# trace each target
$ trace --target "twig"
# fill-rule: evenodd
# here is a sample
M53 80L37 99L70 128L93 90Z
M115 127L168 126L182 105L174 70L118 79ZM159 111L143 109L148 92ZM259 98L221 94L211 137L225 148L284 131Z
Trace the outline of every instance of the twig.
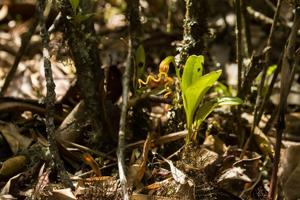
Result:
M251 17L252 16L255 19L259 21L264 23L265 24L269 24L270 26L273 22L273 20L269 17L257 11L250 7L247 7L247 11Z
M279 112L279 107L276 107L272 113L270 118L266 124L263 130L264 133L267 134L268 134L271 128L273 127L274 123L278 116ZM282 66L282 63L281 63L278 65L278 69L274 72L274 76L270 85L270 88L274 86L276 80L275 76L277 77ZM300 58L300 53L298 50L296 53L294 65L295 65L299 62ZM289 90L291 87L293 82L295 70L293 70L292 69L291 76L292 78L289 83ZM267 91L266 97L270 97L272 91L270 90L271 91ZM295 69L296 66L293 66L293 69ZM280 62L282 62L282 58L281 60Z
M14 112L19 111L30 111L33 113L37 113L43 115L45 115L47 110L46 111L45 105L40 103L36 100L28 99L22 99L11 97L0 97L0 113ZM61 113L57 112L54 115L54 120L58 122L62 122L64 120L64 116Z
M153 143L153 145L161 145L175 141L181 139L185 138L187 136L188 132L189 131L185 130L183 131L175 132L170 134L164 135L158 138L154 141L152 141ZM125 145L125 149L131 148L135 148L141 146L145 143L145 140L141 140L130 144ZM117 150L115 149L111 151L106 154L109 155L115 152Z
M116 161L115 157L109 156L108 154L97 151L98 150L90 149L89 147L83 146L79 144L72 142L67 141L63 141L63 143L67 143L66 144L79 149L79 150L84 151L95 154L95 155L108 159L112 161Z
M27 33L24 34L24 36L22 36L22 39L21 46L16 56L13 64L5 79L4 83L1 89L0 96L4 96L9 86L11 81L12 81L15 74L17 70L19 64L23 56L27 49L28 45L30 42L31 38L33 35L39 22L39 19L36 17L32 23Z
M123 88L122 101L123 99L120 121L119 137L118 146L117 156L118 158L118 163L119 175L122 188L123 192L123 197L125 200L129 200L129 196L127 186L127 181L125 173L125 162L124 155L125 137L126 127L127 111L128 97L130 77L129 73L130 73L132 54L131 41L129 38L128 49L129 49L127 58L127 62L125 72L123 76L123 82L122 84Z
M275 193L277 185L277 178L278 167L280 160L281 143L282 139L282 134L285 128L285 111L287 102L287 98L294 78L296 62L297 60L295 57L296 47L297 33L300 27L300 9L299 5L295 5L295 13L294 22L292 28L285 51L283 58L281 73L281 89L280 94L279 113L277 130L276 139L275 153L271 181L269 193L268 197L272 200L275 198Z
M118 162L119 176L122 189L123 193L123 200L129 200L129 195L128 191L127 180L125 172L125 160L124 155L125 143L126 123L127 119L128 101L129 97L128 97L130 85L130 79L132 70L131 68L133 64L132 61L134 52L133 48L137 46L136 34L137 34L134 30L136 25L140 23L139 16L139 0L128 0L127 3L128 8L127 12L128 16L127 15L128 21L128 30L129 34L128 43L128 52L125 71L123 75L122 84L123 89L122 98L122 106L120 120L119 138L118 145L117 156Z
M235 2L236 22L235 32L236 34L236 57L238 70L237 77L238 80L237 93L239 95L241 91L242 81L242 64L243 60L242 55L242 23L241 4L241 0L236 0ZM244 134L242 131L240 120L241 111L241 107L239 105L235 111L236 113L237 126L237 132L240 132L242 136L241 143L245 142L244 141Z
M163 103L170 104L172 103L172 99L170 99L153 95L153 91L149 91L151 92L144 93L139 96L136 96L128 101L128 107L131 107L137 104L138 102L143 101L149 101L159 103Z
M266 74L270 61L270 51L272 47L272 43L276 25L277 23L281 5L282 0L279 0L277 4L276 13L275 11L274 17L267 43L267 48L269 48L266 53L265 57L265 61L263 69L262 76L259 88L255 106L254 111L254 119L251 130L250 135L247 140L243 148L243 150L240 156L242 158L245 154L246 150L247 150L252 138L254 134L255 127L258 125L261 118L263 111L263 107L261 106L265 106L266 98L263 98L263 91L265 84Z
M73 187L72 183L66 172L62 161L60 158L57 145L56 146L55 133L54 115L55 109L55 101L56 97L55 90L55 84L53 78L50 59L49 50L49 34L47 31L45 22L46 15L45 17L43 13L45 9L46 5L45 6L46 1L40 0L38 3L39 18L41 22L41 32L43 48L43 54L44 72L45 72L47 92L46 97L46 107L47 111L46 116L46 129L49 143L49 147L51 159L50 160L53 166L59 173L61 177L63 183L68 187Z
M61 22L62 20L62 16L60 11L59 13L54 20L52 24L48 29L48 33L50 34L54 32L57 28Z
M264 0L269 7L275 12L276 12L276 8L270 0Z

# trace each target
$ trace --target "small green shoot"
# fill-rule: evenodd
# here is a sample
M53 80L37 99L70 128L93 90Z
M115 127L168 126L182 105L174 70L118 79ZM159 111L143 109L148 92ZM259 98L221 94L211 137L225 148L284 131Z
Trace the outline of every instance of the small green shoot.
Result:
M80 0L69 0L72 7L73 13L74 11L75 15L80 2Z
M188 135L186 141L188 144L191 138L196 141L196 133L201 124L209 114L213 111L215 107L222 105L238 105L242 103L242 100L236 97L227 97L217 98L207 102L203 102L204 97L207 92L216 82L220 76L222 72L221 70L213 71L207 74L203 75L204 56L191 55L187 60L184 67L181 82L181 86L183 102L186 115L187 123Z

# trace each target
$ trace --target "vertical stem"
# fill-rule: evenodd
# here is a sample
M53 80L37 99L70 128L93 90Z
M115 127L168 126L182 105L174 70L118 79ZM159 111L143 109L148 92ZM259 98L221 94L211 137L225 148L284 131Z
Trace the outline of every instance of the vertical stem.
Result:
M241 9L241 0L236 0L235 6L236 14L236 56L238 68L238 84L237 89L238 87L238 93L240 93L242 81L242 26Z
M137 37L138 34L136 30L140 26L139 9L138 11L139 5L139 0L127 0L127 8L128 30L128 52L125 71L123 75L123 80L122 84L123 88L122 99L123 100L122 105L120 120L119 138L118 145L117 154L118 162L119 176L123 193L123 200L129 200L127 181L125 171L125 164L124 153L125 147L126 125L127 118L128 102L128 97L130 85L130 79L132 72L132 68L133 64L132 62L134 49L138 46L138 42Z
M242 60L243 62L242 53L242 23L241 4L241 0L236 0L235 2L236 22L236 30L235 28L236 34L236 57L238 70L238 74L237 80L238 78L237 89L237 93L238 95L241 91L242 81ZM242 129L240 121L240 117L241 109L239 105L236 111L235 109L236 114L237 126L237 132L241 133L241 139L240 143L241 145L244 141L245 134L242 131Z
M48 138L50 154L51 158L49 160L53 163L51 163L55 169L55 170L59 172L61 178L63 183L68 187L73 187L73 186L64 168L63 162L60 158L56 141L55 136L55 126L54 122L55 104L56 95L55 90L55 84L53 78L50 59L49 50L49 34L46 28L44 12L46 5L45 6L46 1L40 0L38 3L39 16L41 24L41 32L43 48L43 60L46 83L47 92L46 97L46 110L47 108L46 117L46 130Z
M279 117L277 131L276 138L275 151L275 155L273 165L273 169L271 179L269 194L269 199L273 200L275 194L277 182L278 176L277 178L278 167L280 160L281 143L282 139L282 135L285 128L285 119L284 110L280 115Z
M267 100L266 97L264 98L262 94L263 93L263 89L265 84L266 74L268 67L270 64L270 55L272 47L274 34L275 33L275 29L278 21L280 10L282 4L282 0L278 0L276 10L274 16L273 22L271 27L269 36L267 42L267 48L270 48L266 53L265 57L265 61L263 69L262 75L259 92L258 94L257 103L256 107L257 107L256 111L258 115L254 123L256 125L258 124L260 120L263 113L264 107ZM273 89L269 87L268 88L268 93L270 89Z
M269 194L269 199L273 200L275 197L275 193L277 185L277 181L278 165L280 161L280 154L281 148L282 134L285 128L285 113L288 95L294 78L295 70L295 66L297 65L298 59L295 55L297 55L296 48L297 33L300 27L300 6L295 1L295 14L293 26L290 33L283 57L283 61L281 71L281 86L280 97L279 110L278 125L276 139L276 143L274 160L273 167L272 176Z
M270 49L266 52L265 61L263 68L262 76L258 93L254 110L254 120L251 129L250 135L247 140L243 148L243 150L240 156L242 158L245 154L246 150L247 150L253 136L255 128L258 125L262 115L266 101L266 97L267 96L263 97L263 89L265 85L266 73L268 67L270 62ZM272 43L275 31L275 27L276 27L280 10L282 0L278 0L276 12L275 12L273 21L267 43L267 47L271 48L272 47ZM273 88L269 87L267 93Z
M246 4L245 0L242 0L241 3L241 11L243 22L245 41L245 52L247 57L250 57L251 54L253 49L251 41L251 33L249 20L248 13L246 9Z

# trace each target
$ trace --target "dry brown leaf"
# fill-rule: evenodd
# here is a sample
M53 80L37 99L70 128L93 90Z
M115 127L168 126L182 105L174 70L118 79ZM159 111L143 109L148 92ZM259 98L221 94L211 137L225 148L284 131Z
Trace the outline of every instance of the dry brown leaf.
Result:
M13 123L9 123L1 121L0 122L0 130L2 134L8 143L13 153L15 154L22 150L24 150L28 148L32 141L32 139L22 135L19 131L17 127Z
M1 200L6 198L3 198L4 195L9 195L9 194L11 190L11 188L13 188L16 182L17 183L19 179L19 178L21 175L21 173L18 174L14 176L15 177L10 178L2 189L0 194L0 198Z
M153 135L153 133L149 133L143 147L143 151L141 157L139 158L133 163L133 157L135 156L132 156L132 159L131 158L133 164L130 165L128 172L128 178L129 182L131 182L136 186L140 183L144 176L146 169L146 165L148 157L149 149L150 151ZM133 154L136 154L136 151L134 151Z
M52 191L52 195L48 197L51 200L75 200L77 199L73 193L71 189L72 188L67 188L63 189L59 189L55 190Z
M193 185L192 181L190 180L189 179L182 171L175 167L172 161L164 158L162 159L169 164L172 176L176 182L177 182L183 185L187 183L188 183L190 187L191 186Z
M38 179L38 181L36 185L33 193L33 197L31 198L36 199L38 199L42 193L43 189L49 184L49 175L51 171L49 170L51 169L48 169L44 171L45 167L45 164L43 164L39 172Z
M18 199L9 194L5 194L7 195L0 195L0 199L3 200L13 200Z
M221 155L225 153L227 150L228 149L225 144L219 137L212 135L208 135L205 139L204 143L203 144L204 146L210 150L215 152Z
M257 144L260 150L264 155L269 156L274 156L274 148L267 136L262 132L260 128L256 127L254 131L254 137Z
M245 171L245 169L243 169L240 167L233 167L229 169L224 171L222 175L218 178L217 182L219 183L227 180L241 180L247 182L252 182L252 180L244 173Z

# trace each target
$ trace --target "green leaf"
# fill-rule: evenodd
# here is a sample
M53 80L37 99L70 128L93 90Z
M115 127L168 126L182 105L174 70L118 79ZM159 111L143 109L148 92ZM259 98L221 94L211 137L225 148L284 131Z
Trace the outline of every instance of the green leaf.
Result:
M76 13L76 11L78 7L80 0L69 0L71 5L74 12Z
M139 45L139 46L136 51L135 54L135 66L136 74L137 78L141 78L145 71L145 64L146 60L145 51L143 45Z
M79 24L80 23L81 23L86 20L93 16L94 15L96 14L94 13L89 13L85 14L77 13L74 18L73 18L75 22Z
M219 97L221 98L214 99L210 101L208 101L202 104L198 109L196 113L195 118L194 120L196 125L196 129L198 129L201 124L208 116L217 106L226 105L239 105L243 103L243 102L240 98L236 97Z
M215 100L210 100L212 101L208 101L202 104L197 111L195 117L194 123L196 124L195 128L198 129L202 123L215 108L216 106L217 108L217 101Z
M218 94L228 96L232 96L232 94L230 90L229 86L227 86L220 82L217 82L216 86L214 88L214 92L215 90Z
M272 65L268 67L266 74L266 83L267 81L270 77L275 71L277 67L277 65ZM261 81L262 75L260 74L256 77L256 81L259 82Z
M204 56L200 55L198 56L194 55L190 55L185 64L183 72L181 85L182 89L182 91L185 91L190 85L196 81L202 76L203 70Z
M268 77L272 75L275 71L277 67L277 65L272 65L268 67L267 71L267 75L266 76Z
M210 87L217 81L223 71L219 70L217 71L210 72L210 73L200 77L193 83L184 90L182 91L183 93L183 97L184 105L186 113L187 121L187 127L190 129L192 125L193 119L193 117L197 108L200 104L204 96ZM185 81L187 80L182 80L182 84Z

